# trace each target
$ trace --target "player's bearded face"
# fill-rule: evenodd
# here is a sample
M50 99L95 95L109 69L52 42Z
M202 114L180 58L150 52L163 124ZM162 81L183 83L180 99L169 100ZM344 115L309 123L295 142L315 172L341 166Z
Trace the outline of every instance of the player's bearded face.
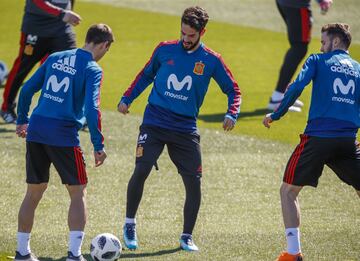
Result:
M195 49L199 44L201 36L200 32L197 31L188 25L184 24L182 24L181 29L181 39L183 48L188 51Z

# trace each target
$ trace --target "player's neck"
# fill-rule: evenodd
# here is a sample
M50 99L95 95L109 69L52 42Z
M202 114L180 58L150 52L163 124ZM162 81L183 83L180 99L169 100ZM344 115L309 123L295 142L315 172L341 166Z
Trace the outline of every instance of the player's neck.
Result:
M90 52L88 53L92 53L91 54L94 59L94 46L90 44L86 44L81 48L84 50Z

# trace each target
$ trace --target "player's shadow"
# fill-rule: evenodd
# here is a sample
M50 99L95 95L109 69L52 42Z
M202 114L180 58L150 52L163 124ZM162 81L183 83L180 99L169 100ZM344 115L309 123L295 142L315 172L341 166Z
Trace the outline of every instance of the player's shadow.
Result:
M123 251L119 259L124 258L136 258L147 257L160 256L175 253L181 250L181 248L180 247L176 247L178 248L164 250L148 253L124 253Z
M181 249L182 248L178 247L173 249L163 250L159 251L150 253L132 253L130 252L124 253L124 250L122 253L120 257L120 259L123 258L140 258L145 257L160 256L174 253L180 251ZM39 260L44 261L65 261L67 257L63 257L58 259L54 259L49 257L39 257ZM90 254L83 254L84 258L89 261L92 260L93 260Z
M37 258L41 261L66 261L67 257L67 256L63 257L62 257L58 259L56 259L48 257L39 257ZM90 254L84 254L83 256L85 259L89 261L93 259L92 258Z
M197 118L206 122L223 122L224 118L224 113L218 113L214 114L199 115ZM238 119L242 119L257 116L261 116L266 114L270 112L268 111L270 110L262 108L264 109L257 109L253 111L240 112L239 117Z
M15 135L15 130L13 130L5 128L0 127L0 133L14 133Z

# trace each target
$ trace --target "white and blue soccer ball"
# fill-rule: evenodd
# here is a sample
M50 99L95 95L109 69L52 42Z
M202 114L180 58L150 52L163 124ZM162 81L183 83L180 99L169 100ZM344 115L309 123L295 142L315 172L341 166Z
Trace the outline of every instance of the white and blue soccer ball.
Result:
M0 60L0 85L4 85L3 84L5 81L8 75L8 69L5 63L6 62L4 62Z
M109 233L98 234L95 238L92 239L90 249L90 253L93 260L98 261L112 261L116 260L120 257L122 248L119 239L115 236Z

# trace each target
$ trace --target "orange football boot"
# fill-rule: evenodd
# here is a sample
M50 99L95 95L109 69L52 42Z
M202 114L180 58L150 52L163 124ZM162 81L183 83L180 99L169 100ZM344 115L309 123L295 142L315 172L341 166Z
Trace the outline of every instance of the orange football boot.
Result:
M286 252L282 252L280 256L274 261L303 261L303 256L301 253L295 254L297 255L292 255Z

